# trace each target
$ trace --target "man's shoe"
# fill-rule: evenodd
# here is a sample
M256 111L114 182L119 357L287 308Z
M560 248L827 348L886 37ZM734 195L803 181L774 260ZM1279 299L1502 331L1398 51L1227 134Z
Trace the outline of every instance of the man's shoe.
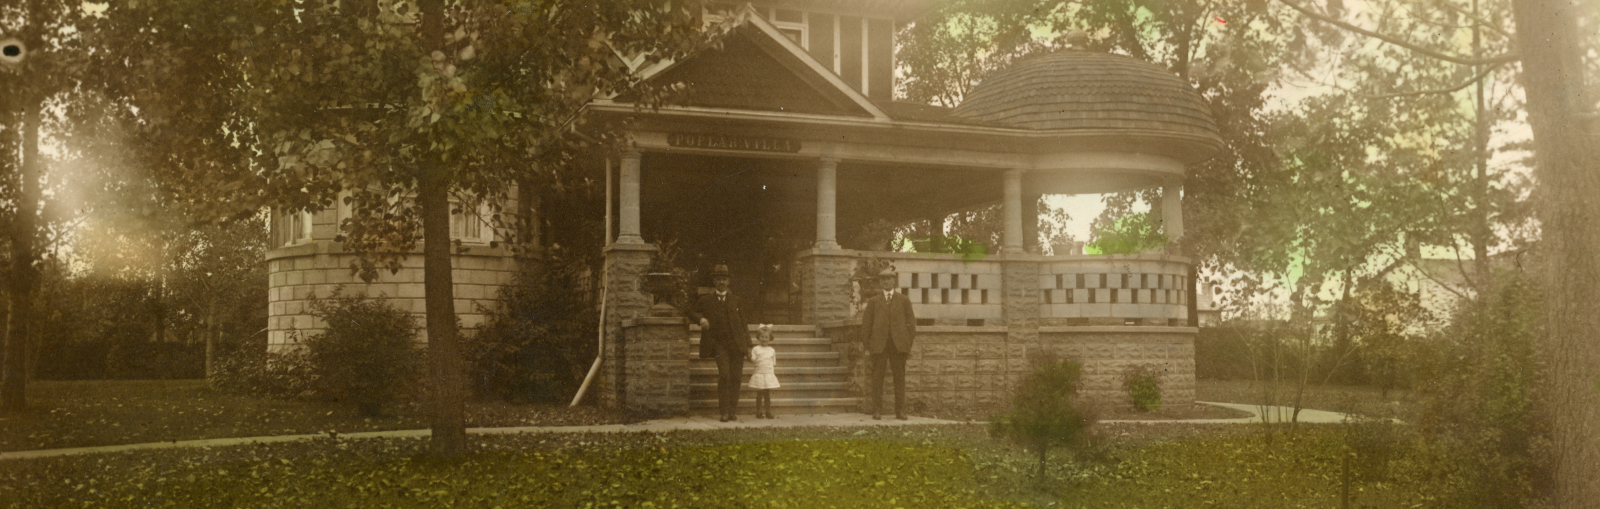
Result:
M904 414L898 414L895 419L902 420L908 420L908 416Z
M874 413L872 417L875 420L881 420L882 418L881 414L877 413Z
M720 417L720 421L723 422L729 422L730 419L728 415L724 415Z

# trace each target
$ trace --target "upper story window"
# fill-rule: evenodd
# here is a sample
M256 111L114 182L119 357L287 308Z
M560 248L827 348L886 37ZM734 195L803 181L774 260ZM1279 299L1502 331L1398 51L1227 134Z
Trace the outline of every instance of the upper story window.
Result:
M272 225L272 235L275 245L280 247L304 244L312 241L312 235L313 213L303 211L290 211L282 209L274 209Z

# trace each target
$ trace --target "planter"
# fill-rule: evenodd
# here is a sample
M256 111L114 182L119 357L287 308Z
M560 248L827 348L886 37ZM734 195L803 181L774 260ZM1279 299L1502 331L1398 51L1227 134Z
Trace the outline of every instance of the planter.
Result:
M677 291L678 282L675 274L657 272L644 274L644 290L652 296L653 303L648 312L650 317L679 317L677 309L670 302L671 298Z

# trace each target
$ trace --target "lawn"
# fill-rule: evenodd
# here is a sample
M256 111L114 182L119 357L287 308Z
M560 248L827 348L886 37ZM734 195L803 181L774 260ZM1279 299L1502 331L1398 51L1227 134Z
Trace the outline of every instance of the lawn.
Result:
M328 402L258 398L212 390L203 380L167 380L119 381L32 381L28 387L29 413L18 416L0 416L0 451L93 446L213 438L428 428L423 412L414 405L404 405L387 417L363 418L352 409ZM471 402L467 404L468 427L536 426L633 422L639 418L592 407L569 409L564 406L514 405L497 402Z
M472 437L473 451L463 458L447 461L426 458L424 439L319 440L231 447L155 450L0 462L0 507L197 507L985 507L1337 507L1348 478L1352 507L1438 507L1440 467L1402 452L1364 461L1362 471L1383 474L1351 477L1340 462L1349 451L1346 426L1304 426L1293 432L1261 425L1169 423L1096 425L1095 445L1080 457L1058 450L1040 478L1034 453L991 438L982 423L861 429L809 428L593 434L532 434ZM328 403L249 398L212 391L199 381L38 382L30 385L34 413L0 421L0 436L8 450L218 437L425 428L414 409L381 419L367 419ZM627 416L594 409L473 403L473 426L555 425L627 420ZM1200 383L1201 399L1248 403L1259 390L1245 383ZM1311 407L1367 394L1361 390L1314 391Z
M1294 434L1262 434L1259 425L1106 425L1101 460L1072 462L1061 452L1043 478L1035 477L1033 454L989 438L982 424L856 429L813 428L594 434L534 434L474 437L474 453L452 461L421 457L426 442L418 439L331 440L204 449L180 449L0 462L0 499L6 507L106 506L117 507L1108 507L1335 507L1341 492L1341 427L1309 426ZM1433 506L1434 489L1408 480L1424 477L1399 470L1383 479L1352 482L1353 507Z

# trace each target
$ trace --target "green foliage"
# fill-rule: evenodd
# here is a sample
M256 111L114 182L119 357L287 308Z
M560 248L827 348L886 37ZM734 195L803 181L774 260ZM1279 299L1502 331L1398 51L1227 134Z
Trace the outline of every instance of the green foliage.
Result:
M1092 234L1093 241L1085 246L1085 254L1137 254L1161 249L1167 244L1168 238L1161 228L1159 218L1152 213L1147 212L1126 215L1113 220L1110 225L1099 225Z
M208 381L211 387L224 392L243 395L279 398L297 397L312 391L310 369L304 352L296 349L276 353L269 351L265 334L257 334L244 339L233 349L219 358Z
M993 435L1024 445L1038 454L1040 474L1044 471L1048 450L1053 447L1079 448L1086 444L1088 431L1096 419L1076 398L1082 367L1074 361L1046 361L1039 364L1023 381L1012 398L1012 410L991 419L991 431Z
M574 290L585 286L583 265L549 261L529 262L517 274L512 284L501 289L498 297L501 306L489 312L487 322L467 340L464 352L469 364L469 380L476 395L520 401L563 402L574 394L595 354L597 313L595 303L586 295Z
M408 313L394 308L387 301L355 296L343 296L336 293L332 297L312 299L310 304L313 315L326 323L326 330L306 338L306 355L313 386L319 394L354 406L366 415L379 415L385 407L407 393L417 381L420 359L416 348L418 327L414 318Z
M1428 446L1463 467L1464 479L1457 480L1463 507L1469 502L1476 507L1523 507L1530 501L1543 477L1535 462L1535 450L1548 445L1548 425L1535 410L1536 361L1534 343L1539 336L1543 317L1540 292L1533 284L1516 275L1491 294L1462 308L1447 330L1437 376L1418 387L1431 399L1419 425Z
M1127 388L1131 401L1136 409L1146 412L1158 411L1162 403L1161 388L1159 382L1155 374L1142 370L1128 378Z
M1238 332L1236 323L1226 323L1222 326L1200 328L1195 339L1195 364L1196 378L1204 380L1253 380L1254 374L1250 359L1250 348L1244 336Z

